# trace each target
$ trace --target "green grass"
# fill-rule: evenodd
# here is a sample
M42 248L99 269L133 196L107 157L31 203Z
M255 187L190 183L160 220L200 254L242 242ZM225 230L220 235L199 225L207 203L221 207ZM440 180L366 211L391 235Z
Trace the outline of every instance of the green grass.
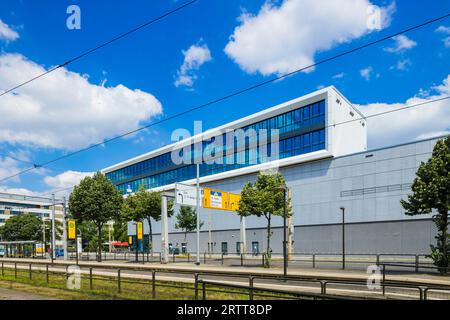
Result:
M91 290L89 275L81 275L81 288L78 290L71 290L67 288L66 274L58 272L49 272L48 283L46 279L46 275L45 271L37 270L33 270L30 278L29 270L17 269L17 275L15 276L14 268L10 268L4 267L4 275L0 274L0 287L8 288L33 293L51 298L62 299L88 300L103 299L152 300L152 284L151 280L136 279L128 279L122 278L121 283L121 291L119 294L117 277L113 277L93 275L92 284ZM155 299L162 300L194 300L194 284L178 282L160 281L156 281L156 294ZM207 285L207 299L226 300L248 300L248 290L242 289L235 289L219 287ZM278 294L271 297L258 296L255 291L254 299L284 299L290 296L283 294ZM202 297L201 285L198 292L200 300Z

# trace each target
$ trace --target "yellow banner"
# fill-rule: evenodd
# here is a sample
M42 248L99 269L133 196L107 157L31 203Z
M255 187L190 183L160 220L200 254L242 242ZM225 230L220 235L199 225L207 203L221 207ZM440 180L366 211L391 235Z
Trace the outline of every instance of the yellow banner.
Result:
M204 188L203 207L205 208L223 210L232 211L236 211L239 207L240 195L219 190L207 188Z
M68 220L68 239L76 239L76 221L74 220Z
M132 236L129 236L128 239L129 244L132 245L133 241L132 238L133 240Z
M230 193L229 196L229 205L228 210L233 211L237 211L239 208L239 203L241 196L238 194Z
M220 190L211 189L207 188L204 188L204 194L203 207L206 208L224 210L228 210L228 201L229 196L228 192L227 192Z
M137 222L137 239L140 240L143 238L143 223L141 222Z

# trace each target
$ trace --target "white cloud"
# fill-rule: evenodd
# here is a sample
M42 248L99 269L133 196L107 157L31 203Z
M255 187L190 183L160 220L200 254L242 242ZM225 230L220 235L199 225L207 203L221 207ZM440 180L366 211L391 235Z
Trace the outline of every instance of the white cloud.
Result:
M373 68L371 66L367 66L369 67L360 70L360 74L365 80L369 80L373 71Z
M411 65L411 61L408 59L400 59L402 60L397 61L396 65L390 67L391 70L394 69L401 71L403 71L407 70L410 65Z
M19 38L19 34L15 31L12 29L5 23L0 19L0 39L6 40L9 41L13 41Z
M435 31L443 34L447 36L442 39L443 43L444 43L445 47L449 48L450 46L450 36L447 35L450 35L450 27L445 26L441 25Z
M4 193L8 193L21 195L34 196L39 195L39 194L35 192L25 188L12 188L5 186L0 186L0 192Z
M194 82L197 78L195 71L199 69L203 64L213 59L212 58L210 51L207 45L201 42L201 39L200 42L196 44L191 45L188 50L182 52L184 56L184 61L180 68L177 72L177 77L174 84L176 87L183 86L192 87Z
M434 31L446 34L450 34L450 27L444 26L442 25L440 26Z
M380 29L389 25L392 13L395 9L395 3L385 7L374 7L369 0L329 0L325 1L309 0L285 0L279 7L275 6L272 2L268 1L262 6L258 14L254 15L244 12L239 18L240 25L236 27L224 50L229 57L248 73L259 73L263 75L282 74L313 64L315 54L320 51L328 50L340 44L349 42L377 29L370 27L370 8L379 9L381 18ZM313 71L309 69L304 72Z
M85 76L60 68L44 77L2 97L0 107L0 118L2 122L0 129L0 141L43 147L74 149L87 146L124 132L137 129L142 122L162 113L162 105L153 95L138 89L132 90L120 84L114 87L108 87L91 84ZM33 62L19 54L2 54L0 58L0 90L5 90L46 71L44 67Z
M0 156L0 180L15 174L22 170L24 170L23 169L18 161L12 158L4 156ZM17 176L9 180L12 182L19 182L20 180L19 176Z
M384 50L388 52L394 53L401 52L405 51L414 47L417 45L417 42L408 38L407 36L403 35L399 35L392 38L395 42L394 46L385 48Z
M444 100L378 116L368 118L368 142L370 148L380 147L434 136L446 134L450 133L450 100ZM430 88L434 94L423 97L422 90L415 96L408 99L403 103L373 103L366 105L361 105L357 107L367 116L429 101L445 97L450 94L450 74L441 85Z
M88 176L91 176L95 173L91 172L81 172L69 170L55 176L48 176L44 178L44 182L49 186L55 189L59 189L71 187L78 184L82 179Z
M450 46L450 37L447 37L443 39L443 40L445 47L449 48Z

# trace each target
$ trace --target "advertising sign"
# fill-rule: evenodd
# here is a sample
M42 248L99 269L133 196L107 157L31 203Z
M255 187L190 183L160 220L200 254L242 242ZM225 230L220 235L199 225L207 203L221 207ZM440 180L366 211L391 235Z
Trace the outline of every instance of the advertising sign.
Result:
M224 210L228 210L228 206L229 196L228 192L224 192L224 191L205 188L204 191L203 207L206 208Z
M138 240L142 240L143 236L143 223L141 222L137 222L136 229L137 227L137 238Z
M233 211L237 211L239 208L239 203L241 196L238 194L230 193L229 196L229 202L228 210Z
M76 239L76 221L74 220L68 220L68 239Z
M175 203L181 205L192 206L196 206L197 204L197 190L196 186L194 186L182 184L177 183L176 185L175 183Z

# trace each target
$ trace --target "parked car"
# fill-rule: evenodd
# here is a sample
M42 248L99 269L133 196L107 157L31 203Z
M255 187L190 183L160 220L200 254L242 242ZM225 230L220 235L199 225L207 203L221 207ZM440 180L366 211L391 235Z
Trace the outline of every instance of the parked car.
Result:
M56 248L55 255L56 257L60 257L64 256L64 249L62 248Z

